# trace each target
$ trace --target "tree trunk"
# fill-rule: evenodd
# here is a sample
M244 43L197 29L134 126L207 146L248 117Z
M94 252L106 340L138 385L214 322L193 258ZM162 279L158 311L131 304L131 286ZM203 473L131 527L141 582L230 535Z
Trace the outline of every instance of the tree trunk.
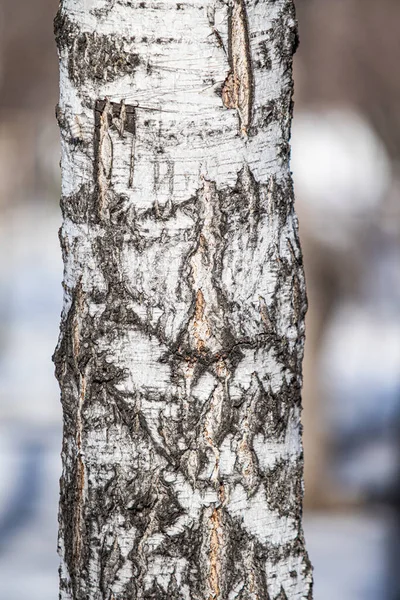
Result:
M63 468L59 519L60 595L61 600L274 600L311 598L312 578L302 532L301 366L304 338L305 290L289 166L289 140L292 111L292 55L298 40L292 0L213 0L176 3L132 0L64 0L54 23L60 58L60 102L57 110L62 142L62 225L60 236L65 266L64 281L65 296L60 337L55 356L64 414Z

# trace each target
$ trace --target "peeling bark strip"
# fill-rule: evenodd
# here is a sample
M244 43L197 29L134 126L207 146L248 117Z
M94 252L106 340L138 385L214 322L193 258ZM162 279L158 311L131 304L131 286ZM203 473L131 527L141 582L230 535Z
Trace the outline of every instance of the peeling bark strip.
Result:
M133 181L135 144L135 107L128 105L122 100L121 103L112 103L108 99L104 100L97 100L95 104L95 129L94 144L96 177L98 201L98 212L100 220L107 217L107 198L110 194L109 189L111 185L111 181L113 161L113 143L111 135L111 131L117 131L120 138L124 138L126 133L132 134L132 143L128 187L132 187Z
M60 101L57 110L62 146L62 225L60 236L64 262L64 304L58 345L54 357L64 416L63 461L59 517L60 600L312 600L312 574L304 543L301 520L303 463L300 420L301 365L304 340L305 288L288 160L292 99L292 56L297 37L292 0L232 0L227 20L225 2L151 3L132 0L63 0L55 22L60 61Z
M229 35L228 46L231 69L224 83L222 91L222 97L224 105L228 108L234 108L238 111L241 133L246 135L250 125L251 117L253 94L253 82L247 19L245 0L233 0L233 4L229 11L229 17L228 21L229 29Z

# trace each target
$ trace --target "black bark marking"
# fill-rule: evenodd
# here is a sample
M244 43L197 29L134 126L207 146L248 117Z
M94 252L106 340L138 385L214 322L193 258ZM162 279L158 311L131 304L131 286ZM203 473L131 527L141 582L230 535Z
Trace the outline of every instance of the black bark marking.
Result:
M272 64L270 46L268 41L264 40L258 44L257 52L256 57L254 61L254 67L261 70L269 70L272 68Z
M277 511L281 516L292 517L298 522L301 517L300 507L303 493L302 486L303 460L298 460L297 462L288 464L286 460L280 460L269 472L264 475L264 484L269 505L272 509Z
M276 58L282 63L287 62L287 63L291 62L292 57L295 53L299 45L299 40L298 27L294 3L288 1L282 9L278 18L273 21L272 26L268 33L270 41L274 42L274 49Z
M70 80L77 86L84 84L85 80L93 81L110 82L124 75L133 75L140 63L140 59L138 53L126 51L126 46L130 44L130 40L88 32L81 32L79 26L69 19L60 8L54 20L54 30L58 49L60 53L66 51L68 55L67 63Z

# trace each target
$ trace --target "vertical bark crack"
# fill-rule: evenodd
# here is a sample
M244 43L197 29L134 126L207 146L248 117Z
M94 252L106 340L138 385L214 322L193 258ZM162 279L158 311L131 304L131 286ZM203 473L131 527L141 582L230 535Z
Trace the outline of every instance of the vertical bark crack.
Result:
M220 597L220 583L222 566L221 563L221 552L224 542L221 514L222 510L221 508L215 508L211 516L211 527L210 554L210 573L209 580L211 591L209 598L209 600L218 600Z
M229 51L230 71L224 83L222 90L222 98L224 105L228 108L237 110L239 117L240 131L242 135L246 136L251 122L251 118L253 98L253 78L250 49L247 13L245 4L245 0L233 0L233 5L230 10L229 19Z
M225 555L227 550L227 545L226 528L224 525L224 511L223 507L225 500L225 489L222 483L219 486L218 497L220 502L219 506L214 508L210 517L210 528L211 526L210 539L209 570L209 581L210 592L208 600L220 600L223 596L223 587Z
M80 363L82 351L81 341L82 331L84 320L84 311L85 297L82 285L82 276L75 287L74 294L74 298L70 309L72 313L71 328L72 355L74 366L76 380L78 384L78 400L76 409L75 430L75 491L72 509L71 537L72 545L72 565L73 583L75 586L81 566L83 543L84 511L86 477L83 456L83 420L82 413L86 398L87 384L87 379L86 375L87 365L82 369Z
M107 197L111 181L111 176L113 156L113 147L109 129L109 118L111 114L111 107L110 103L107 99L98 117L98 123L95 130L96 136L96 143L95 147L96 153L95 161L96 165L96 173L98 197L98 212L100 220L104 220L107 215Z
M191 285L195 294L195 303L194 314L188 325L188 342L191 349L203 355L207 353L214 354L222 348L225 329L224 312L220 304L219 292L216 287L215 283L221 251L222 242L220 232L220 225L222 216L219 205L220 199L215 183L203 178L203 184L199 193L200 207L200 214L202 221L202 225L198 240L198 245L190 260L191 272Z

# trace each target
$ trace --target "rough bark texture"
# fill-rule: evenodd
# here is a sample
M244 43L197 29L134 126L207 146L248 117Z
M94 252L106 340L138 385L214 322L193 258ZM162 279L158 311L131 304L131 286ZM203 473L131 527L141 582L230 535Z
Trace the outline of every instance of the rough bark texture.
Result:
M62 137L62 225L60 236L65 266L65 301L55 363L61 388L64 417L63 468L59 519L60 595L61 600L286 600L311 599L312 575L304 544L301 521L303 466L300 417L301 366L304 338L305 290L289 164L289 141L292 112L292 56L298 39L292 0L191 0L187 2L123 0L63 0L54 24L60 57L61 91L57 113Z

